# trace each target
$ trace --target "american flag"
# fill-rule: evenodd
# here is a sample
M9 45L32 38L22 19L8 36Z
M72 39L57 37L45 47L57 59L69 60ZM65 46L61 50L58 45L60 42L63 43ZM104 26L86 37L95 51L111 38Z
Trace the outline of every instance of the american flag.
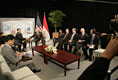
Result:
M37 15L36 26L37 29L38 27L39 31L42 31L43 29L43 27L42 27L40 19L38 13Z

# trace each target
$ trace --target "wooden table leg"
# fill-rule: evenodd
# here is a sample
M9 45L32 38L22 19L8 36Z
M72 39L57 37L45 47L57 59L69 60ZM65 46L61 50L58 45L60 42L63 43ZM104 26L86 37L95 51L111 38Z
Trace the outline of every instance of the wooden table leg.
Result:
M80 60L80 59L78 59L78 68L79 70Z
M64 65L64 76L66 76L66 65Z
M32 47L32 41L31 43L31 49Z
M28 42L29 44L29 48L30 46L30 42Z
M34 56L34 49L32 49L32 56Z
M47 58L45 54L44 57L44 63L47 64Z

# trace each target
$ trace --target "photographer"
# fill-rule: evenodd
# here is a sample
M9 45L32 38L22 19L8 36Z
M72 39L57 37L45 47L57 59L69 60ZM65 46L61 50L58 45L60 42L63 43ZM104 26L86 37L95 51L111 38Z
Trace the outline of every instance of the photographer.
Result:
M118 39L117 35L114 39L113 37L114 36L112 36L110 41L107 46L106 49L101 56L102 57L97 58L94 63L89 66L78 79L79 80L104 80L108 70L110 62L110 60L114 58L114 56L118 55Z

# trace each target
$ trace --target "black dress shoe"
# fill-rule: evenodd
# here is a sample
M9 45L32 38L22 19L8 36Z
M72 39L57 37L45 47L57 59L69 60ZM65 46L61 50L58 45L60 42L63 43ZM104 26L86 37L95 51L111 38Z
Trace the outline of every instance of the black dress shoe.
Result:
M35 69L31 71L35 72L34 73L40 72L42 70L40 69L37 70Z
M87 57L83 58L86 60L89 58Z

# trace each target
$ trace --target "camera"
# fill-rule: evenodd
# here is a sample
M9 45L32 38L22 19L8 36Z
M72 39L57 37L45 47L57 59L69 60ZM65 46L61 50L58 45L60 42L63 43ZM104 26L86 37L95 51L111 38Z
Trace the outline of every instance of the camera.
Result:
M118 33L118 19L112 19L111 22L110 27L109 27L111 31L114 35L117 35Z

